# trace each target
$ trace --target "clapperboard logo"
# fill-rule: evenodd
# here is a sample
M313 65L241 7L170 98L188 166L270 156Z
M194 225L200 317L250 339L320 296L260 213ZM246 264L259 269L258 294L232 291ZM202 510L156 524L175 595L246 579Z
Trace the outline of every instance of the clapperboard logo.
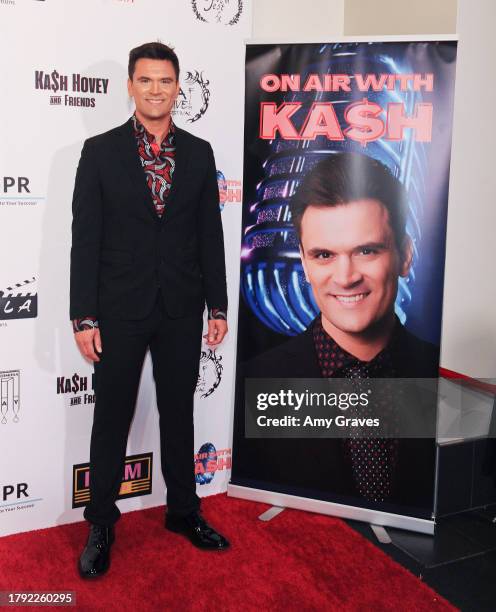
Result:
M138 455L134 455L126 457L123 477L118 497L118 499L122 499L152 494L152 479L153 453L143 453ZM73 465L73 493L72 508L82 507L88 504L90 500L90 476L89 463Z
M20 370L11 370L9 371L0 371L0 425L5 425L10 422L16 423L19 422L20 400Z
M25 280L8 287L0 291L0 320L24 319L37 317L38 307L38 300L36 284L36 278L34 277L29 280Z

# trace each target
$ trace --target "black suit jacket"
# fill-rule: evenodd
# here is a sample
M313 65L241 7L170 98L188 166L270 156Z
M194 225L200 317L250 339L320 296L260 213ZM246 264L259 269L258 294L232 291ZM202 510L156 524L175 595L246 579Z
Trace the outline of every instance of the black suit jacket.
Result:
M249 378L322 378L314 345L312 324L305 332L246 363L238 365L234 430L232 483L257 488L328 501L361 506L395 513L399 512L429 519L433 509L435 461L435 439L417 438L399 439L398 465L390 499L380 503L368 502L361 497L355 485L351 463L346 457L341 439L294 438L290 439L266 439L244 438L244 379ZM412 335L397 321L394 337L391 347L393 365L397 378L438 378L439 348Z
M131 119L123 125L85 141L77 171L73 200L70 301L70 319L90 316L113 319L141 319L152 311L160 287L169 316L177 318L201 312L207 302L208 307L227 308L224 250L217 178L213 153L209 143L181 129L176 127L176 164L172 179L172 186L162 219L157 216L139 156Z

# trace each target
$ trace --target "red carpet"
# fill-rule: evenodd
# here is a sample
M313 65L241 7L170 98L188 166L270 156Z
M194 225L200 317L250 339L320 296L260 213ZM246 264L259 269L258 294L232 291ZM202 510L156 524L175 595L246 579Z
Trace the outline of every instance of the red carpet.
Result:
M182 611L305 610L455 610L450 604L338 519L291 510L286 510L267 524L256 519L269 506L217 495L203 500L203 514L231 540L232 548L227 552L211 553L197 550L182 537L163 530L164 507L125 514L118 523L110 570L106 576L91 582L80 580L76 570L76 560L87 535L87 525L80 523L0 538L0 590L71 590L76 592L77 610Z

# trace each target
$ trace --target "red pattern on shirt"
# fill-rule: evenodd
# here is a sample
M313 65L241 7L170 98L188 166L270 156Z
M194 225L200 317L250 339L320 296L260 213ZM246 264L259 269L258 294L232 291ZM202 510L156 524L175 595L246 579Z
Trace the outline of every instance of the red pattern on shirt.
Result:
M146 180L154 203L157 214L160 218L163 216L167 199L172 185L172 179L175 166L175 157L176 153L175 140L175 127L171 119L169 131L162 141L160 145L156 142L155 137L149 133L134 114L132 120L137 143L139 156L146 176Z

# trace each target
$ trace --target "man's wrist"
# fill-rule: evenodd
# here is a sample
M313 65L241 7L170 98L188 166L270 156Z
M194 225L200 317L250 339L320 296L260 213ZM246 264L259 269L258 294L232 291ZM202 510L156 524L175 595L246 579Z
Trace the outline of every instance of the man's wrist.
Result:
M98 321L96 317L85 317L83 318L78 318L73 320L72 323L74 333L75 333L91 329L94 329L99 327Z
M216 319L227 320L227 311L219 308L210 308L208 311L208 319L211 320Z

